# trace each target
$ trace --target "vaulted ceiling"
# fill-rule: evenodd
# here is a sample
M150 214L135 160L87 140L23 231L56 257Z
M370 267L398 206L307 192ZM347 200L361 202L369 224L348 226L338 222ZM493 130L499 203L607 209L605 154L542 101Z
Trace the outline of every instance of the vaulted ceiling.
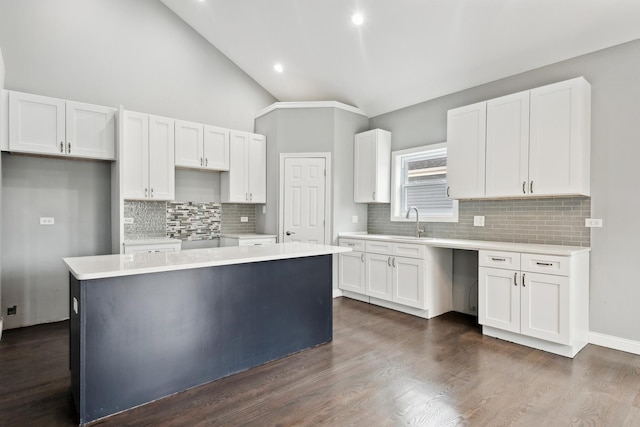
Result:
M160 0L280 101L312 101L335 100L358 107L371 117L491 81L640 38L640 0ZM352 14L362 13L363 23L359 27L352 22ZM283 72L273 70L276 63L282 64Z

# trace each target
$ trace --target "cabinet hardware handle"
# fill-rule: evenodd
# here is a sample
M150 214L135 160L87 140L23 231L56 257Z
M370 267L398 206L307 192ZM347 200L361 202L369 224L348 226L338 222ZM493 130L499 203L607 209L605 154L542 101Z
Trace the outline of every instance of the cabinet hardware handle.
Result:
M152 199L154 196L154 190L152 187L150 193Z
M70 154L71 152L71 144L72 143L68 142L68 149L67 153Z
M392 262L393 267L396 267L396 257L393 257Z
M208 165L208 158L205 158L205 167L209 166Z
M148 190L149 189L145 188L145 198L148 197Z
M353 243L347 243L348 246L353 247L356 245Z
M372 198L375 202L376 198L376 194L375 190L372 194Z
M361 262L364 262L364 253L362 253L361 256Z
M391 267L391 257L388 257L388 266Z
M62 141L60 143L60 152L63 153L64 151L64 145Z
M530 193L533 194L533 181L531 181L530 184Z
M523 194L526 194L526 181L523 181L522 186L522 190Z
M200 161L201 168L203 165L203 159L201 156Z
M537 265L542 266L550 266L554 265L552 263L536 262Z
M450 188L451 187L447 186L446 193L447 197L450 197Z
M494 261L498 261L503 262L507 260L504 258L500 258L492 257L491 260Z
M249 193L249 201L252 201L252 193Z
M525 278L526 274L524 272L522 275L522 287L523 287L527 286L525 284Z
M518 275L517 271L515 274L514 272L514 286L517 286L517 273Z

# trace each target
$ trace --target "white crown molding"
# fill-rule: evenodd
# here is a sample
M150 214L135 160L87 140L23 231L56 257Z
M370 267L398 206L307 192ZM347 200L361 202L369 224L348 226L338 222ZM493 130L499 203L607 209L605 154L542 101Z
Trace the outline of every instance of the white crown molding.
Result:
M640 355L640 342L638 341L593 332L589 332L589 343L605 347L630 353Z
M335 108L340 109L367 117L363 111L355 107L336 101L311 101L307 102L277 102L257 112L255 117L256 119L277 109L291 109L314 108Z

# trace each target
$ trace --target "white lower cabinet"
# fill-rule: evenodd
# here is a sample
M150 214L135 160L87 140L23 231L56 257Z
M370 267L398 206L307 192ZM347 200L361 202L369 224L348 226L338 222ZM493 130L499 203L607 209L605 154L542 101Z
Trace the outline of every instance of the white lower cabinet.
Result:
M399 243L340 238L339 245L353 247L354 252L341 254L339 268L339 286L345 295L426 318L430 318L452 310L451 267L452 254L450 249L428 247L420 244Z
M479 320L485 334L563 355L572 357L588 342L588 251L569 256L558 256L505 252L479 251Z

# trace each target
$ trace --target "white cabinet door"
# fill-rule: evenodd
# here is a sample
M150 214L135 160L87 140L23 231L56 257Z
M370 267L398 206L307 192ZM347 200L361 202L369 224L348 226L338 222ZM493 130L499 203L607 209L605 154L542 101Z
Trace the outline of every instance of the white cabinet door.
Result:
M359 252L352 252L340 254L339 261L339 288L345 290L355 292L361 294L366 294L365 283L365 256L363 252Z
M530 336L562 344L570 344L570 293L568 277L535 273L523 272L521 305L522 309L521 333Z
M123 174L123 199L147 199L149 195L149 115L127 111L123 111L121 120L124 127L123 136L123 140L121 144L122 150L120 154L120 161L122 162Z
M248 181L247 190L249 194L249 202L254 203L266 203L266 138L264 135L252 134L248 134L247 141L248 146L247 153L247 165Z
M203 141L203 133L204 127L202 124L176 120L175 123L175 166L193 168L200 168L204 167Z
M377 298L389 301L393 301L393 280L391 262L391 257L387 255L373 254L366 254L365 258L366 278L366 295Z
M393 301L397 303L421 309L426 309L424 274L424 260L415 258L392 257L393 279Z
M390 155L391 133L380 129L375 129L355 135L354 148L354 202L359 203L390 203Z
M521 298L520 275L519 271L481 267L479 269L479 293L478 297L479 315L479 322L480 324L518 333L520 333L520 321L521 315L520 310Z
M248 148L248 134L244 132L230 131L230 157L229 172L224 172L221 177L221 197L223 202L231 202L244 203L248 202L248 174L246 161L248 154L247 152Z
M486 102L482 102L447 111L447 120L447 195L453 199L462 198L479 198L485 196L485 168L486 116Z
M110 160L115 160L115 113L116 109L112 108L70 101L66 101L66 154L76 157Z
M529 154L529 91L518 93L487 101L486 154L486 184L485 193L486 197L526 196L529 192L528 162Z
M65 101L58 99L24 93L9 91L9 147L10 151L64 156L66 154L65 133Z
M229 171L229 130L212 126L205 125L204 128L203 154L204 160L204 168L211 170Z
M174 145L174 120L167 118L155 116L149 116L149 154L148 158L149 182L149 198L156 200L173 200L175 197L175 178Z
M530 90L530 125L529 176L531 193L535 196L573 194L589 195L590 151L590 85L582 77Z

